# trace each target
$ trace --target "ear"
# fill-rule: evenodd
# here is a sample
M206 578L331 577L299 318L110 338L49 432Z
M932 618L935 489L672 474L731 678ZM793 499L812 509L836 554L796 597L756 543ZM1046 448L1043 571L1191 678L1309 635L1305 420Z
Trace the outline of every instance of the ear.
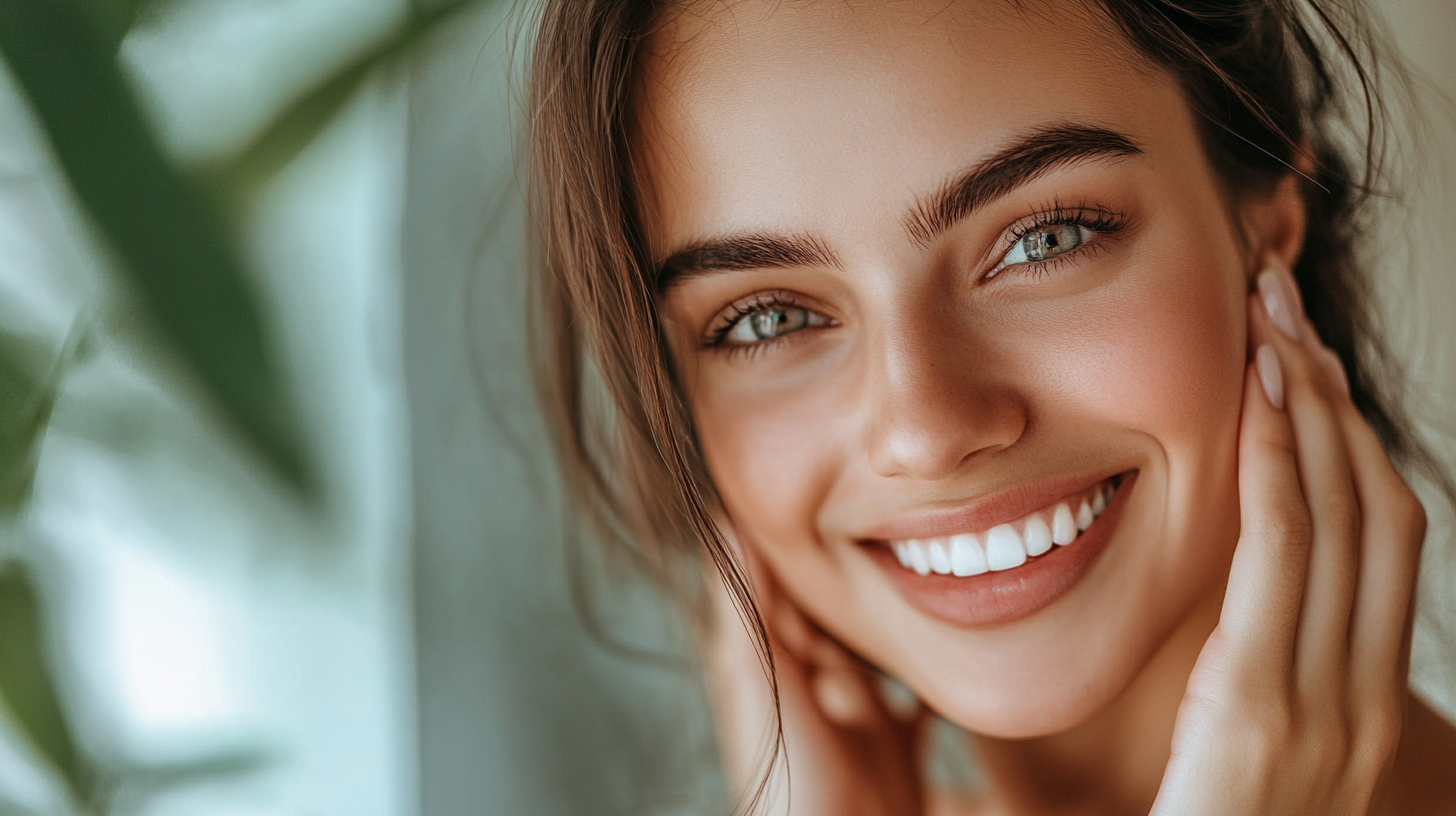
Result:
M1288 269L1293 269L1301 254L1306 235L1307 221L1306 205L1301 190L1302 177L1292 172L1283 177L1270 191L1250 195L1242 202L1240 215L1249 253L1247 263L1250 281L1271 262L1280 262Z

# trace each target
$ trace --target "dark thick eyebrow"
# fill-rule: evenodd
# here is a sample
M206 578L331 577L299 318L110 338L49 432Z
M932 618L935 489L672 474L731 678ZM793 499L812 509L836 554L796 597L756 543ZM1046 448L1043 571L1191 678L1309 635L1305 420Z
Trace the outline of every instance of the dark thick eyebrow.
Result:
M761 233L742 233L695 242L673 253L657 269L658 292L666 291L670 286L693 276L715 271L764 269L803 266L838 266L838 261L829 249L812 237Z
M919 199L905 219L906 231L923 245L975 210L1061 166L1100 159L1114 159L1141 154L1143 150L1128 136L1106 128L1073 124L1059 124L1038 128L956 175L932 195ZM749 232L701 240L676 251L658 266L656 280L659 293L691 277L717 271L783 268L801 266L838 266L834 253L813 236Z
M906 230L918 243L925 244L974 211L1055 169L1069 164L1101 159L1115 159L1141 154L1141 149L1129 136L1104 128L1074 124L1057 124L1036 129L956 175L933 194L920 200L906 218Z

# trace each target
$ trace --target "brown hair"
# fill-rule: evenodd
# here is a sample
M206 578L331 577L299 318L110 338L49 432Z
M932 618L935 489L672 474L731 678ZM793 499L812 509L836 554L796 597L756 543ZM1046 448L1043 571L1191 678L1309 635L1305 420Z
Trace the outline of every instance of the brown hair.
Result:
M567 484L601 538L679 594L693 595L680 564L705 551L757 643L772 683L772 660L743 569L712 520L716 504L684 399L676 383L659 320L655 279L639 224L628 141L634 88L643 46L664 9L681 3L640 0L543 0L532 61L529 110L536 250L543 255L534 274L538 368ZM1097 4L1139 52L1177 78L1199 121L1205 149L1232 198L1268 188L1300 166L1309 221L1304 250L1294 272L1309 317L1348 371L1352 397L1396 462L1425 476L1455 501L1456 489L1399 408L1403 377L1378 327L1372 279L1360 253L1369 207L1386 165L1380 49L1358 4L1331 0L1088 0Z

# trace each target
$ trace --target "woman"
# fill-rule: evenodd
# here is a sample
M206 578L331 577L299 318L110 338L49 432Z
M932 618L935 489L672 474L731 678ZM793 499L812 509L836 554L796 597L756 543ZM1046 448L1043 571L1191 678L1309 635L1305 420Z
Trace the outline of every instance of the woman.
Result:
M1004 813L1335 814L1456 812L1456 735L1406 689L1412 595L1426 515L1390 460L1429 465L1395 410L1354 245L1361 186L1338 146L1339 59L1363 69L1360 41L1320 3L1263 2L637 2L547 2L534 57L531 119L544 264L544 330L568 469L603 530L633 544L649 566L670 576L676 552L706 552L727 590L704 644L725 764L759 803L793 814ZM943 802L925 794L917 757L925 710L901 711L874 692L876 671L901 679L931 709L972 733L989 783L977 802ZM779 737L788 760L764 776Z

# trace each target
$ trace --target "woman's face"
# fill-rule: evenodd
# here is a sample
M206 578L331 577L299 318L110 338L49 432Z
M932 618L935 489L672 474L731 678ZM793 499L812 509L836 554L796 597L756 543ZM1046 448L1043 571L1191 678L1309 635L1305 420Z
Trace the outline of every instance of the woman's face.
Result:
M771 571L783 592L844 644L905 681L950 719L982 733L1012 737L1052 733L1084 721L1119 697L1177 634L1216 611L1237 531L1236 436L1245 354L1245 303L1250 257L1200 144L1192 115L1173 79L1139 58L1105 19L1072 3L936 2L711 3L674 15L651 42L637 105L636 158L648 244L663 267L663 311L709 469L735 534Z

